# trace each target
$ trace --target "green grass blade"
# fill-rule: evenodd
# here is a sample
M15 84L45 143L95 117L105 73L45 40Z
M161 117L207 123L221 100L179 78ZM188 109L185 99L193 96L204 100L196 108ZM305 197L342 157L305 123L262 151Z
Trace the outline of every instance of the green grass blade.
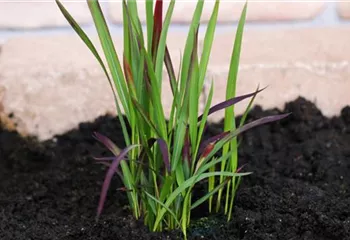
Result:
M171 58L170 53L167 46L165 48L165 58L164 60L168 74L169 79L172 92L172 93L174 97L177 96L177 86L175 73Z
M190 178L172 192L168 197L166 202L164 203L165 207L169 208L169 207L180 193L184 191L188 188L193 186L194 184L212 176L225 176L230 177L245 176L251 174L249 173L242 173L222 172L207 172L209 173L205 173L198 175L196 175ZM167 210L164 206L162 210L161 210L157 216L154 227L154 231L156 230L165 213Z
M209 21L203 43L203 47L200 61L199 72L199 84L198 82L199 88L198 87L199 93L200 94L203 87L203 86L207 71L207 68L211 51L216 27L220 1L216 0L212 14Z
M152 48L153 29L154 22L153 17L153 0L147 0L146 2L145 0L146 18L147 36L147 48L148 52L151 52Z
M112 80L111 80L107 70L103 61L92 42L87 35L78 24L65 8L59 0L55 0L59 8L63 15L71 26L81 39L86 45L95 57L99 63L106 76L108 80L113 93L116 106L117 110L118 117L121 123L123 134L124 137L127 145L131 145L130 139L124 119L122 115L122 112L120 108L118 100L114 91Z
M241 47L244 27L247 7L247 2L244 6L238 25L235 38L234 46L231 58L227 84L226 89L226 99L229 99L236 96L236 92L237 79ZM229 165L231 171L234 172L237 167L238 156L237 149L237 140L238 139L234 138L229 145L225 145L223 148L223 153L225 153L230 149L235 150L230 160ZM225 109L224 131L228 131L236 128L234 109L234 105ZM222 193L222 189L220 189L218 195L217 207L216 210L219 211ZM221 169L222 171L227 169L226 162L222 162ZM227 209L228 203L227 201L225 204L225 209ZM224 178L220 177L220 182L222 182Z
M165 181L161 189L159 200L162 202L165 200L171 191L172 184L174 183L174 180L172 176L167 176L169 177L166 177Z
M176 111L180 109L180 105L181 105L179 100L180 96L178 89L179 89L179 85L180 81L175 81L175 85L176 84L174 89L176 89L173 100L171 109L169 121L168 126L168 130L171 131L175 126L174 127L175 123ZM178 70L177 79L179 79L182 63L182 60L181 53L180 51L180 59L179 68Z
M96 29L98 33L102 47L108 63L110 71L112 76L121 102L125 112L128 117L129 115L128 96L127 98L128 91L119 59L115 50L114 44L111 37L107 24L98 1L87 1L89 8L95 24Z
M234 46L231 58L229 71L227 84L226 89L226 99L228 99L232 98L236 96L236 91L237 79L239 64L241 48L244 27L246 15L247 5L246 3L245 5L241 15L237 29L234 44ZM231 122L234 118L234 108L233 106L225 109L225 129L223 130L230 130L234 127L234 123Z
M196 149L194 156L197 156L199 148L201 143L202 137L204 130L204 128L206 124L209 112L209 108L210 109L213 96L214 90L214 85L212 80L207 100L202 116L202 119L201 119L199 128L198 133L198 140L199 140L197 144Z
M56 0L56 2L60 10L68 22L81 39L86 45L95 57L100 64L107 78L110 79L108 72L101 58L92 42L87 35L82 29L79 25L69 13L62 4L59 0Z
M193 45L195 37L196 31L198 29L203 8L204 2L203 0L199 0L197 3L195 11L193 15L193 16L185 46L182 63L182 67L180 81L180 91L182 94L181 100L182 99L184 98L185 91L187 84L188 78L191 62L192 51L194 46Z
M184 199L183 204L182 214L181 221L181 225L182 231L184 235L184 239L187 239L187 228L190 216L190 203L191 195L190 191L188 191Z
M228 182L230 178L227 178L227 179L217 186L210 191L205 195L199 199L194 203L191 206L191 210L192 210L197 207L204 202L209 199L216 193L225 186ZM212 178L211 176L210 178Z
M140 115L144 120L152 129L157 135L158 138L161 138L162 134L161 133L152 121L147 115L146 113L140 104L134 99L132 99L133 103L133 105L136 109Z
M123 9L122 7L123 13L123 48L124 52L123 53L128 62L131 62L131 56L130 41L130 37L129 30L130 32L129 25L127 9L125 8L126 4L125 0L122 1Z
M199 72L198 61L198 27L196 30L193 47L190 67L189 72L190 70L189 89L189 93L188 97L189 101L189 134L192 146L197 146L198 120L198 114L199 116L198 109L199 102L198 79ZM194 159L195 157L195 153L196 147L192 147L192 153Z
M162 135L160 137L167 141L168 137L167 136L167 132L166 121L162 103L161 98L161 89L155 75L154 68L151 57L143 48L145 55L146 65L148 76L150 80L151 83L150 96L152 100L152 103L154 107L154 112L153 117L154 115L154 121L159 129L159 131Z
M241 118L240 122L239 127L242 127L244 124L246 120L247 116L251 109L252 105L254 102L257 95L257 91L259 90L259 86L258 85L256 92L250 100L248 105L247 106L245 111Z
M197 157L197 156L201 142L203 135L204 128L207 121L207 119L213 96L213 90L214 88L213 81L212 81L206 104L205 106L199 128L198 135L198 141L195 152L194 156ZM213 177L209 177L208 182L208 190L210 191L214 188L214 184L215 178L213 175ZM209 208L211 211L212 205L212 196L210 196L209 201ZM191 171L193 172L194 170L195 165L195 161L192 161ZM212 172L216 169L212 168L214 169L210 169L211 173Z
M172 216L173 218L180 227L180 224L178 220L177 219L176 214L168 207L170 206L167 206L162 202L157 199L149 193L146 191L144 191L147 196L163 207L163 209L164 209L169 212Z

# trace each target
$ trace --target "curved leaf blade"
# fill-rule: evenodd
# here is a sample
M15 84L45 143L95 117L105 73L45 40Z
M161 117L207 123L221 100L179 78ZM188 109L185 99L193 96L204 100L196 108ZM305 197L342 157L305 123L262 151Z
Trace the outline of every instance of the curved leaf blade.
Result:
M209 109L209 112L207 116L208 116L220 110L227 108L244 100L248 98L253 97L266 88L264 88L251 93L247 94L231 98L215 105ZM202 115L198 117L198 121L201 121L203 115Z
M123 149L120 153L113 161L109 168L105 177L100 196L100 198L97 211L97 217L99 217L103 209L105 200L107 195L107 191L108 191L111 180L119 165L121 160L123 160L130 150L139 146L140 145L133 145L126 147L128 148Z

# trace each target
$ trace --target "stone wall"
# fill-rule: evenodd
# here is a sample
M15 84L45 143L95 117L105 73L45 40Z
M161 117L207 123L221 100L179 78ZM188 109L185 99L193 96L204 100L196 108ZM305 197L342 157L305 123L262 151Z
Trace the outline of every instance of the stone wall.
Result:
M112 96L107 82L94 58L84 45L72 31L58 10L53 0L43 1L0 1L0 39L2 43L0 53L0 120L10 128L15 128L24 134L37 136L41 139L46 139L75 127L82 121L91 121L103 114L115 112ZM350 2L337 2L282 1L250 2L242 49L242 53L238 84L238 94L255 91L257 85L269 87L258 97L256 102L266 108L277 107L282 108L285 102L303 96L316 103L328 117L335 115L346 105L350 105L348 94L350 87ZM222 1L217 31L208 70L207 81L214 80L215 90L213 104L223 100L226 80L236 25L242 6L239 1ZM195 5L195 1L177 1L173 19L174 24L169 32L168 43L175 66L179 65L180 52L183 48L190 19ZM118 53L122 54L121 1L100 1L112 30ZM63 1L71 13L99 46L85 1ZM166 110L172 101L168 82L164 81L163 98ZM202 19L204 25L208 21L214 1L206 1ZM238 112L243 111L245 104L237 105ZM211 119L218 120L223 116L219 114ZM200 44L205 31L201 31ZM143 9L140 4L141 19Z
M339 22L350 18L350 2L342 1L338 2L320 1L287 1L283 0L265 1L257 1L251 0L249 3L249 9L247 19L250 22L259 22L302 21L312 21L322 16L325 12L330 16L337 16ZM22 30L48 28L53 29L67 26L66 21L57 10L56 3L52 0L12 0L10 1L0 1L0 29ZM225 24L235 22L238 18L243 5L243 1L234 1L227 0L221 2L221 8L219 16L219 23ZM85 1L65 0L64 3L78 22L87 26L93 24L87 7ZM182 24L188 24L191 19L191 14L196 4L195 0L177 0L173 18L173 23ZM106 0L101 2L106 14L108 20L112 25L119 26L122 20L121 0ZM207 22L210 16L214 1L206 1L201 22ZM144 8L144 0L138 0L141 19L145 19ZM335 19L327 19L331 22Z

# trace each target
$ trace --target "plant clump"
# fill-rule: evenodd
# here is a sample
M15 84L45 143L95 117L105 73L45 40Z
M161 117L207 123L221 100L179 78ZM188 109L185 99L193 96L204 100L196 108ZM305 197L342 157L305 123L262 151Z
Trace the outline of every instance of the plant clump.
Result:
M247 5L244 6L237 28L227 80L225 101L212 106L214 86L212 81L203 112L199 108L199 98L203 90L219 11L219 0L216 1L204 36L202 54L198 54L198 33L204 1L199 0L194 11L182 57L180 68L176 74L166 42L175 3L171 0L163 21L163 1L145 1L146 17L146 29L145 33L140 20L136 1L122 1L123 9L124 51L121 57L117 55L113 41L99 2L95 0L87 1L102 47L105 59L102 58L87 35L59 1L55 1L70 24L94 55L101 66L111 86L114 96L117 114L121 123L127 148L121 150L108 138L98 133L94 133L94 137L108 148L112 154L112 157L96 158L96 160L108 166L101 192L97 215L101 214L111 180L116 172L124 183L123 189L127 195L130 208L135 218L143 218L145 224L153 231L161 231L165 229L181 229L185 237L190 222L192 210L207 201L210 212L223 210L229 220L231 217L234 197L242 176L249 175L238 165L238 149L237 135L254 127L285 118L288 114L265 117L249 123L244 122L256 95L263 89L241 96L236 96L236 87L239 62ZM204 139L203 135L208 122L208 116L225 109L224 132L209 139ZM172 103L170 115L167 120L161 100L164 65L167 72L172 94ZM234 105L242 100L251 98L244 115L239 123L235 123ZM202 180L208 180L208 192L193 202L193 187ZM132 131L127 130L128 125ZM123 114L127 117L124 121Z

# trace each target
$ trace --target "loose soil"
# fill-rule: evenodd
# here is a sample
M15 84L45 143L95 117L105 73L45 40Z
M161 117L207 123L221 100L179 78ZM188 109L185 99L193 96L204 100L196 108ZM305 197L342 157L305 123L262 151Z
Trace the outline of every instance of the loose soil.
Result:
M202 209L194 213L196 219L189 232L190 239L282 239L304 240L350 239L350 107L345 107L338 118L326 119L314 104L300 98L293 102L286 104L284 111L293 113L289 118L276 123L259 127L243 135L239 153L240 164L247 164L244 170L254 172L243 179L236 198L233 219L229 222L220 214L210 216ZM0 240L20 240L63 239L67 240L114 239L181 239L181 233L177 231L158 233L151 233L138 221L134 221L128 210L124 193L116 190L121 185L117 177L114 178L103 213L99 221L95 222L95 217L100 188L105 174L105 167L94 162L91 156L100 156L110 154L90 136L95 130L108 136L119 144L123 145L121 129L116 118L104 116L91 123L81 123L78 130L73 130L46 142L39 142L33 138L22 138L16 133L0 128ZM263 111L256 106L249 116L251 120L267 115L281 113L277 109ZM210 126L207 135L213 135L221 130L222 124Z

